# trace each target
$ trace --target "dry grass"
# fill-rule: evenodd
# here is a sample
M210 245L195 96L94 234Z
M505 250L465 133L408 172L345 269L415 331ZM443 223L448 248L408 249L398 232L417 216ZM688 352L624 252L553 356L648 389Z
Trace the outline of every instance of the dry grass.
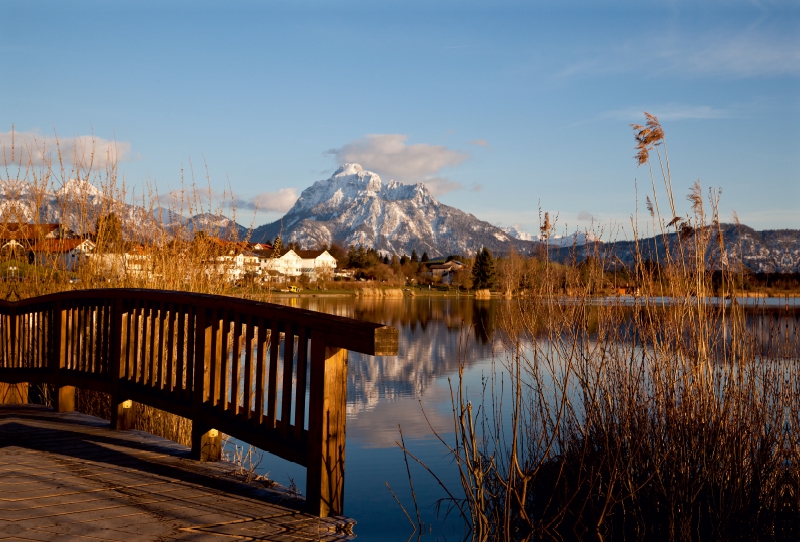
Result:
M84 141L86 147L80 149L64 148L57 139L52 149L33 138L15 142L13 129L9 141L0 141L0 147L6 150L0 170L0 232L4 237L0 245L0 297L12 300L72 289L107 288L150 288L232 295L269 301L271 293L257 284L236 285L220 278L218 258L227 254L230 247L212 240L216 237L238 242L236 231L226 228L224 214L236 222L237 214L230 192L216 195L207 174L204 188L197 182L192 168L180 172L179 188L162 194L155 184L145 185L138 193L131 190L118 173L118 152L111 145L105 156L98 156L92 141ZM50 243L52 249L73 241L69 238L90 238L97 244L92 256L71 258L57 252L31 254L32 243L43 242L41 233L31 244L21 239L19 246L8 242L18 224L29 224L37 229L51 223L61 223L63 230ZM136 404L135 428L190 445L191 421L144 405ZM86 390L78 390L77 404L80 411L108 419L110 415L109 395Z
M739 268L733 261L707 261L710 243L719 243L718 193L712 190L704 200L699 184L689 190L690 214L677 217L661 127L649 114L646 127L637 126L637 161L649 165L652 152L658 153L671 216L661 218L655 192L652 218L659 229L676 233L657 274L639 258L635 272L642 295L634 307L617 300L601 304L593 302L591 278L559 274L545 264L529 295L505 305L498 320L506 358L488 377L480 393L466 388L463 366L452 386L454 442L442 437L460 472L464 498L448 501L466 519L475 540L592 539L642 539L687 540L769 538L800 530L800 442L796 433L800 416L800 380L798 372L800 331L796 311L748 313L738 304L715 303L710 299L712 270L723 269L722 296L728 295ZM596 254L599 262L608 263L613 255ZM569 298L559 294L565 289L573 293ZM668 304L655 298L669 295Z

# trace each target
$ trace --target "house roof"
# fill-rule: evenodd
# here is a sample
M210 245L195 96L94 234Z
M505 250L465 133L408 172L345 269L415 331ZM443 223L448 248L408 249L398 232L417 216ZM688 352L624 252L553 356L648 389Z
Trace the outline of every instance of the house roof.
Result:
M17 240L24 239L31 240L42 239L59 228L60 224L56 223L40 224L16 223L8 223L4 224L0 224L0 240Z
M306 259L315 259L328 251L324 250L298 250L294 252L296 252L301 258Z
M34 252L47 253L66 253L71 251L83 244L87 243L94 247L94 244L88 240L77 238L71 239L45 239L38 242L30 249Z
M299 252L289 248L283 248L277 252L273 249L257 251L254 251L255 254L262 258L271 258L276 257L280 258L291 252L297 255Z
M466 266L464 264L456 260L450 260L452 261L441 264L428 265L428 268L432 270L449 270L455 268L462 268Z

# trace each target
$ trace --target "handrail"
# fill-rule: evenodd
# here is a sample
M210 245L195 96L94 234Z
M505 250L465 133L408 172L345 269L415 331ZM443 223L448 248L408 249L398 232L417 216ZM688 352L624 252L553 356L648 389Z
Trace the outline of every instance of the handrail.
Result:
M111 394L111 428L126 429L132 426L131 400L192 419L192 456L202 460L220 459L221 432L307 467L306 503L309 511L320 516L343 514L347 350L373 355L397 355L398 331L391 327L289 307L222 296L144 289L101 289L64 292L10 302L0 300L0 383L45 382L56 387L55 406L61 411L73 409L75 386Z

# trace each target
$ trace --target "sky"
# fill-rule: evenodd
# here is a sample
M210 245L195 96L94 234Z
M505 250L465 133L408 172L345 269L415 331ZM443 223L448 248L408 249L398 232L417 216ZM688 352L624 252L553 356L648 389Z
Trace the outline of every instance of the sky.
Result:
M182 172L220 193L233 191L239 223L259 225L279 218L306 187L331 175L343 162L358 162L387 181L424 182L439 200L494 224L535 232L545 210L564 231L594 227L630 236L631 216L644 215L644 199L653 192L649 170L636 166L632 124L644 122L643 110L657 115L664 127L679 215L690 212L684 196L697 179L706 188L722 188L721 219L729 222L735 210L741 222L757 229L800 228L800 1L523 1L256 1L80 1L0 0L0 147L7 153L12 125L19 140L95 141L98 149L115 149L126 185L141 192L148 183L164 194L180 186ZM657 196L666 197L656 176Z

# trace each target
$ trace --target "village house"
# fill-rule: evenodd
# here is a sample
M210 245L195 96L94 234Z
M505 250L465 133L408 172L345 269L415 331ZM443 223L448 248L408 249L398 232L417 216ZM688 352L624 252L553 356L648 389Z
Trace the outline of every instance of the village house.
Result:
M153 270L153 260L151 255L147 253L143 245L134 243L125 243L123 251L119 252L111 252L95 253L88 256L96 267L96 271L103 274L108 278L125 276L136 278L152 279L154 275Z
M31 248L37 243L46 239L72 239L78 237L75 233L58 223L35 224L25 223L2 223L0 226L0 248L4 251L11 251L18 252L22 254L31 254L31 262L32 260Z
M83 263L95 250L95 244L89 239L74 238L68 239L58 239L48 238L40 241L32 246L30 250L34 260L38 265L55 267L62 270L73 271Z
M428 265L428 272L430 277L434 280L447 284L451 283L453 274L466 268L466 265L456 260L451 260L442 264L437 263Z
M214 264L214 271L229 281L236 281L243 278L246 275L262 275L262 268L258 254L252 251L249 243L225 241L217 238L207 238L207 241L216 244L220 250L218 254L213 257ZM207 272L213 272L210 268Z
M283 282L288 279L306 276L310 281L323 280L333 278L334 271L337 266L337 261L326 250L305 251L286 248L279 251L269 250L258 252L264 274L270 281Z
M337 266L337 260L325 250L305 251L299 250L295 252L301 259L301 273L307 276L311 281L324 280L329 280L333 278L334 272Z
M277 282L283 282L290 278L297 278L302 274L303 260L293 249L282 249L278 251L271 249L257 252L263 274L266 280Z

